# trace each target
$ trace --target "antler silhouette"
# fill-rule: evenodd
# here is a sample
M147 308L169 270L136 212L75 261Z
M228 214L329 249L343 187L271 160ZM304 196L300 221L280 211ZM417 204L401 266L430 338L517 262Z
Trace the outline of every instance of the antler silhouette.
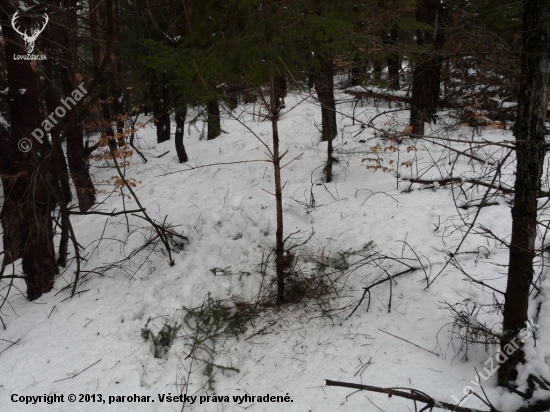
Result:
M38 36L45 28L49 20L48 14L44 14L44 22L41 28L37 28L31 29L31 35L27 35L27 28L23 33L18 26L17 19L19 15L19 10L13 16L11 22L13 27L16 32L20 34L25 43L25 47L28 54L32 54L35 44L35 42Z

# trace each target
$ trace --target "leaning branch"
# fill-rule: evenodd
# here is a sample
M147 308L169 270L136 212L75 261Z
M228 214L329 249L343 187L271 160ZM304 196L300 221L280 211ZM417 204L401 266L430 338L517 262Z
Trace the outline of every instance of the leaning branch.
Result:
M132 210L126 210L118 212L112 211L114 212L104 212L96 211L88 212L90 211L84 212L80 212L69 210L69 215L100 215L114 217L121 215L125 215L130 214L137 213L145 211L145 209L141 208L140 209Z
M427 410L433 408L447 409L454 412L488 412L479 409L463 407L449 403L436 400L424 393L415 389L403 388L396 389L394 388L385 388L373 386L351 383L336 381L326 380L326 386L335 386L368 391L387 394L390 397L394 396L411 400L417 402L421 402L426 404L426 408L421 410ZM498 412L494 408L492 412Z
M412 267L408 269L398 273L392 276L390 276L372 284L372 285L363 288L364 292L361 298L353 310L348 317L349 319L353 315L362 303L366 295L368 294L369 298L368 302L367 311L368 312L370 305L370 289L383 283L389 281L393 281L397 277L402 276L406 274L411 273L419 269L416 267Z
M486 401L479 397L489 408L489 410L482 410L474 408L464 407L446 402L439 401L435 399L423 392L412 388L385 388L373 386L351 383L336 381L326 380L326 386L335 386L386 394L390 397L394 396L426 404L422 410L432 410L433 408L444 409L454 412L502 412L495 408ZM542 412L547 411L550 407L550 399L543 399L531 404L524 405L512 412Z

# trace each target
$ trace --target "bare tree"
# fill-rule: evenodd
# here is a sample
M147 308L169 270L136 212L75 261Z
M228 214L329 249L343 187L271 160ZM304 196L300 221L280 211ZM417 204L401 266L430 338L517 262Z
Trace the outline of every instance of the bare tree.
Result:
M75 187L80 209L83 212L89 210L93 205L95 201L95 189L90 175L88 170L84 146L83 127L81 120L78 120L68 125L64 132L64 136L67 143L67 155L69 168ZM61 19L59 27L60 40L59 55L60 68L61 72L62 91L65 99L71 98L71 93L78 87L76 65L78 30L76 6L76 0L63 0L62 5L64 12Z
M219 102L216 100L210 100L207 104L207 123L208 127L207 134L207 140L212 140L219 136L221 132L221 126L220 111Z
M525 327L528 317L529 294L533 278L533 259L535 255L535 244L537 224L537 196L541 187L541 181L546 151L546 131L545 124L550 96L550 13L550 0L526 0L524 5L523 24L523 45L521 57L521 78L517 117L514 129L517 159L514 202L512 210L512 237L510 243L509 265L503 317L503 334L501 345L503 349L515 338L520 330ZM511 355L499 369L498 379L501 385L506 385L517 377L516 367L523 357L522 351L516 351L515 355Z
M445 36L442 15L444 8L443 2L430 0L417 0L416 15L417 22L432 26L434 30L417 30L417 45L428 48L426 52L420 54L414 68L412 86L410 123L412 127L412 135L424 135L424 122L434 122L439 98L442 57L436 52L442 49Z

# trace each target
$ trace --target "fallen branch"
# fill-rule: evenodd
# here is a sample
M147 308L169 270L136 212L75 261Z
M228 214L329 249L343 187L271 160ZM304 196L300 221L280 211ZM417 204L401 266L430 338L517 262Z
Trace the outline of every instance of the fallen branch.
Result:
M434 408L445 409L454 412L503 412L496 409L478 396L490 409L488 410L483 410L456 405L446 402L436 400L422 391L410 388L385 388L373 386L351 383L336 381L326 380L326 385L331 386L344 387L354 389L387 394L390 397L394 396L411 400L415 402L421 402L427 405L420 411L431 410ZM550 407L550 399L543 399L531 404L527 404L512 412L546 412ZM471 395L476 395L473 391Z
M370 289L387 281L395 279L395 278L406 274L411 273L419 269L420 268L414 267L412 267L404 271L398 273L394 275L381 280L367 287L364 287L364 292L361 298L358 303L354 309L347 318L350 318L356 311L359 307L363 301L367 293L369 294L369 302L367 308L367 312L368 312L370 305Z
M465 204L458 207L464 210L468 210L470 208L477 207L482 208L484 207L497 206L501 204L498 202L484 202L486 203L476 204Z
M412 345L425 351L435 355L439 357L440 355L434 352L424 348L405 339L400 337L381 329L377 329L380 331L396 338L406 342Z
M335 386L381 393L387 394L390 397L394 396L412 400L412 401L425 403L426 407L421 410L426 410L434 408L447 409L454 412L488 412L479 409L463 407L449 403L436 400L424 393L415 389L403 388L396 389L394 388L384 388L366 385L327 380L326 381L326 386ZM498 412L496 409L491 412Z
M161 158L165 156L167 154L171 152L169 151L167 151L162 154L155 157L157 158Z
M20 337L17 341L13 342L11 342L11 344L6 348L0 352L0 354L1 354L13 346L18 344L18 343L21 339Z
M246 341L250 339L255 336L260 335L264 335L266 330L273 326L278 322L274 321L273 321L258 331L245 338L244 341Z
M74 378L98 363L103 359L99 359L99 360L95 362L89 366L79 372L75 374L69 374L72 375L66 378L60 379L53 382L54 383L70 379Z

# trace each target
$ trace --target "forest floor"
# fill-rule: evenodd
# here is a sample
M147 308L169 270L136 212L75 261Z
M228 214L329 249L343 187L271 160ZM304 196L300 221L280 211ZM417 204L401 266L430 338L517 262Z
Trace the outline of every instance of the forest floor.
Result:
M273 289L271 269L261 269L275 242L275 208L273 171L258 137L270 145L270 123L252 116L253 105L238 108L233 117L223 113L223 135L212 141L203 140L202 120L186 128L185 143L190 163L178 164L172 140L158 145L152 123L138 131L138 143L149 161L144 164L134 152L124 170L142 204L156 221L169 223L189 240L182 251L174 251L175 266L171 266L160 243L143 248L129 260L113 267L152 237L145 221L133 215L110 217L99 215L71 217L86 260L78 295L70 299L75 262L56 281L54 291L33 302L26 301L24 282L16 280L1 315L8 329L0 331L0 411L182 411L278 411L301 412L414 410L413 402L380 394L325 386L326 379L386 387L416 388L446 403L462 398L467 385L483 397L479 382L496 408L512 411L521 399L496 387L496 374L484 381L475 378L498 347L470 344L466 354L450 306L497 331L501 317L490 306L500 294L469 281L465 273L500 291L505 290L508 251L498 239L508 239L511 226L509 198L491 195L485 199L492 206L474 207L486 196L484 187L411 184L406 178L439 179L451 176L491 181L496 167L509 150L500 146L474 146L479 143L513 140L512 132L493 127L480 128L479 134L457 123L449 113L440 113L440 121L426 133L455 141L403 139L399 144L349 118L354 113L359 122L372 123L389 134L405 131L409 111L365 101L356 106L346 94L340 93L334 182L322 182L327 143L319 142L320 109L311 96L289 94L280 124L281 145L290 164L283 169L285 234L296 244L307 242L296 248L296 276L307 284L323 281L328 292L277 307L266 304L253 306L255 316L246 322L247 329L237 337L221 334L200 342L210 348L197 350L199 334L183 316L206 302L208 295L231 308L247 308ZM520 369L520 379L533 370L550 380L550 323L547 280L541 272L537 337L526 340L528 363ZM138 210L135 200L114 183L116 172L111 159L94 159L90 168L99 191L97 211ZM155 358L151 341L145 341L142 329L157 335L164 325L182 324L167 352ZM65 403L28 405L9 401L14 396L65 394ZM160 402L159 395L229 396L191 404ZM366 286L411 267L420 269L374 287L350 318ZM232 399L246 395L290 396L285 403L241 402ZM497 184L513 185L513 159L510 155L503 164ZM102 400L68 403L67 394L102 394ZM109 397L135 395L151 397L152 402L109 402ZM453 264L446 264L475 217L477 221L461 246ZM489 409L473 397L464 406ZM457 154L464 150L485 162Z

